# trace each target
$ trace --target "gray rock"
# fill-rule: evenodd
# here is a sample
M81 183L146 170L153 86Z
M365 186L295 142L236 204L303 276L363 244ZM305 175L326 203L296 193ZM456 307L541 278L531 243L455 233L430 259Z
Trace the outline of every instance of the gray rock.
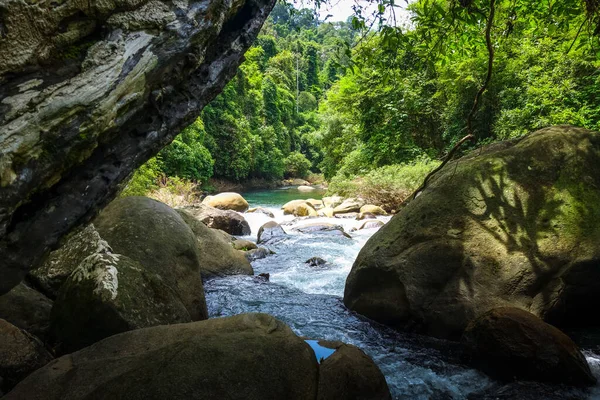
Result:
M0 318L0 391L8 392L18 383L34 371L42 367L52 360L53 358L38 339L4 320Z
M326 223L310 223L294 228L294 230L302 233L309 234L328 234L344 236L350 238L351 236L345 232L343 226Z
M287 234L283 228L277 222L271 221L265 224L259 229L257 237L257 244L271 244L275 243L284 239Z
M275 218L274 214L270 211L267 209L260 207L256 207L258 208L251 208L247 210L247 213L260 213L268 216L271 218Z
M47 335L50 324L50 314L53 302L47 297L23 283L20 283L8 293L0 297L0 318L5 320L11 324L32 334L44 341L47 341Z
M242 215L234 211L228 210L221 210L202 204L181 208L203 223L210 228L222 230L229 234L239 236L246 236L251 234L251 230L249 225Z
M86 223L115 197L125 181L137 167L156 154L199 115L203 107L215 97L234 74L273 6L275 0L229 0L151 1L129 0L85 2L65 0L58 3L10 1L2 3L3 38L0 42L0 144L0 260L0 293L4 294L19 283L29 270L40 265L45 255L59 244L60 239L76 227Z
M319 267L326 264L328 262L327 261L319 257L313 257L305 261L305 264L307 264L311 267Z
M258 248L250 250L245 252L245 257L251 262L261 259L263 259L267 257L273 253L267 249L263 247Z

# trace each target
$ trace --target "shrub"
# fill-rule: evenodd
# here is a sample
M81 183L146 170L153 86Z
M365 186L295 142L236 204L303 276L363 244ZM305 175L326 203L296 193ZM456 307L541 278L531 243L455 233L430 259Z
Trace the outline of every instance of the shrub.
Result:
M291 178L305 178L310 171L311 163L302 153L296 151L289 154L289 156L284 159L286 174L285 172L286 177Z
M154 189L158 189L158 180L162 173L160 161L155 158L152 158L143 165L137 170L134 173L121 193L121 196L145 196L150 191Z
M388 211L399 210L404 200L414 192L422 183L426 175L441 163L426 157L422 157L411 163L390 165L378 168L373 170L361 177L349 177L339 174L334 177L329 184L328 194L336 194L345 197L361 197L369 203L379 205Z

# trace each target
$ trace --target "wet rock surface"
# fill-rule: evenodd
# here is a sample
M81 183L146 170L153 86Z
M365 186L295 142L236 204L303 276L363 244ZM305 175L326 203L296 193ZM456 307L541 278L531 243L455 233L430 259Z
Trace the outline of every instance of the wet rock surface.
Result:
M234 211L228 210L220 210L204 204L183 207L182 209L204 224L208 227L214 229L219 229L231 235L242 236L248 235L251 233L250 228L248 223L242 215Z

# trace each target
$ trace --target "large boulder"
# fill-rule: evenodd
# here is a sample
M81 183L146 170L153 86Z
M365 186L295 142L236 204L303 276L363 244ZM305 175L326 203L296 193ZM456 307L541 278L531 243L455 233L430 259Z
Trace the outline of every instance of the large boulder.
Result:
M271 218L275 218L274 213L269 210L265 208L259 207L255 207L257 208L251 208L247 210L247 213L257 213L266 215Z
M374 362L359 348L339 342L319 341L318 344L323 347L335 350L333 354L321 361L319 371L318 400L391 400L392 398L385 378Z
M210 278L231 275L253 275L254 271L246 258L232 243L221 231L209 228L185 210L176 210L190 227L196 236L200 267L200 271L203 278ZM237 239L233 244L238 243ZM238 242L247 242L241 240Z
M287 234L283 228L277 222L273 221L269 221L260 227L258 232L257 239L257 244L273 244L284 239Z
M344 303L351 309L377 321L395 326L402 326L409 322L429 334L442 337L459 337L469 321L496 307L511 306L524 309L554 324L597 325L600 321L596 316L600 301L600 134L580 128L559 126L540 130L519 140L496 144L450 163L432 178L424 191L372 237L360 252L346 281Z
M5 392L10 390L18 383L34 371L42 367L52 360L53 358L38 339L4 320L0 318L0 392Z
M117 400L124 399L223 399L266 400L273 399L306 400L347 398L343 394L349 392L346 383L358 389L354 398L366 398L360 390L369 386L379 389L380 379L371 369L375 366L372 361L352 355L353 361L322 362L323 374L310 346L283 323L266 314L245 314L227 318L219 318L195 323L147 328L113 336L78 352L60 358L29 376L6 396L6 400L26 399L31 400L91 400L99 397ZM328 392L328 398L318 394L322 386ZM389 398L389 394L381 391L382 399ZM347 354L344 350L341 358L347 358ZM377 379L372 383L366 381L372 378ZM340 392L331 389L340 386ZM363 378L361 372L368 373Z
M220 210L201 203L200 205L194 205L181 208L203 223L210 228L223 230L229 234L239 236L246 236L251 234L251 229L248 223L242 215L234 211L228 210Z
M380 207L379 206L371 205L365 205L360 208L360 213L363 214L383 215L387 215L387 212Z
M330 196L328 197L323 197L322 202L323 200L324 206L324 207L333 209L341 204L344 200L342 197L338 196Z
M298 186L297 190L301 192L310 192L315 190L315 188L311 186L305 185L300 185L302 186Z
M574 385L594 385L596 381L585 358L571 339L555 327L544 322L529 312L515 308L497 308L488 312L469 324L463 336L463 341L469 361L489 375L502 380L531 380Z
M63 0L56 2L28 2L9 0L2 3L0 53L0 150L0 294L4 294L19 283L28 271L38 266L50 250L57 247L61 238L76 227L84 224L113 199L132 172L173 140L180 131L190 124L233 76L276 0L229 0L151 1L129 0L83 2L76 0Z
M305 216L313 217L317 217L318 214L313 205L305 200L294 200L289 202L282 206L282 209L285 215L293 215L297 217L307 217Z
M42 294L21 282L7 294L0 296L0 318L34 335L42 340L46 340L48 331L50 324L50 314L53 302Z
M246 212L249 208L249 204L240 194L231 192L222 193L212 196L207 196L202 202L202 204L208 205L208 206L223 210L231 210L241 212Z

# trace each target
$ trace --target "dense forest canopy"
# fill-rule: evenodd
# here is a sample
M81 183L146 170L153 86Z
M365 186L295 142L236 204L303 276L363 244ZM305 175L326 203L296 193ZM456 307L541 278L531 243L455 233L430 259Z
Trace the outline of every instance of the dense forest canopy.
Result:
M472 132L476 139L471 146L517 137L546 125L569 124L600 130L600 21L597 0L541 1L511 0L422 0L409 4L410 23L402 26L396 19L394 0L378 0L375 13L367 13L358 3L354 15L344 22L320 21L314 8L295 9L291 4L279 2L235 77L224 90L174 142L140 170L127 190L135 192L148 189L160 174L205 183L211 177L237 181L260 178L306 177L309 172L321 173L340 191L361 176L372 183L413 179L410 168L416 169L418 177L435 165L466 132L466 120L473 107L473 100L485 81L488 63L493 60L491 79L473 117ZM494 56L491 61L485 34L492 6L495 12L490 25L490 41ZM317 0L316 6L326 6Z

